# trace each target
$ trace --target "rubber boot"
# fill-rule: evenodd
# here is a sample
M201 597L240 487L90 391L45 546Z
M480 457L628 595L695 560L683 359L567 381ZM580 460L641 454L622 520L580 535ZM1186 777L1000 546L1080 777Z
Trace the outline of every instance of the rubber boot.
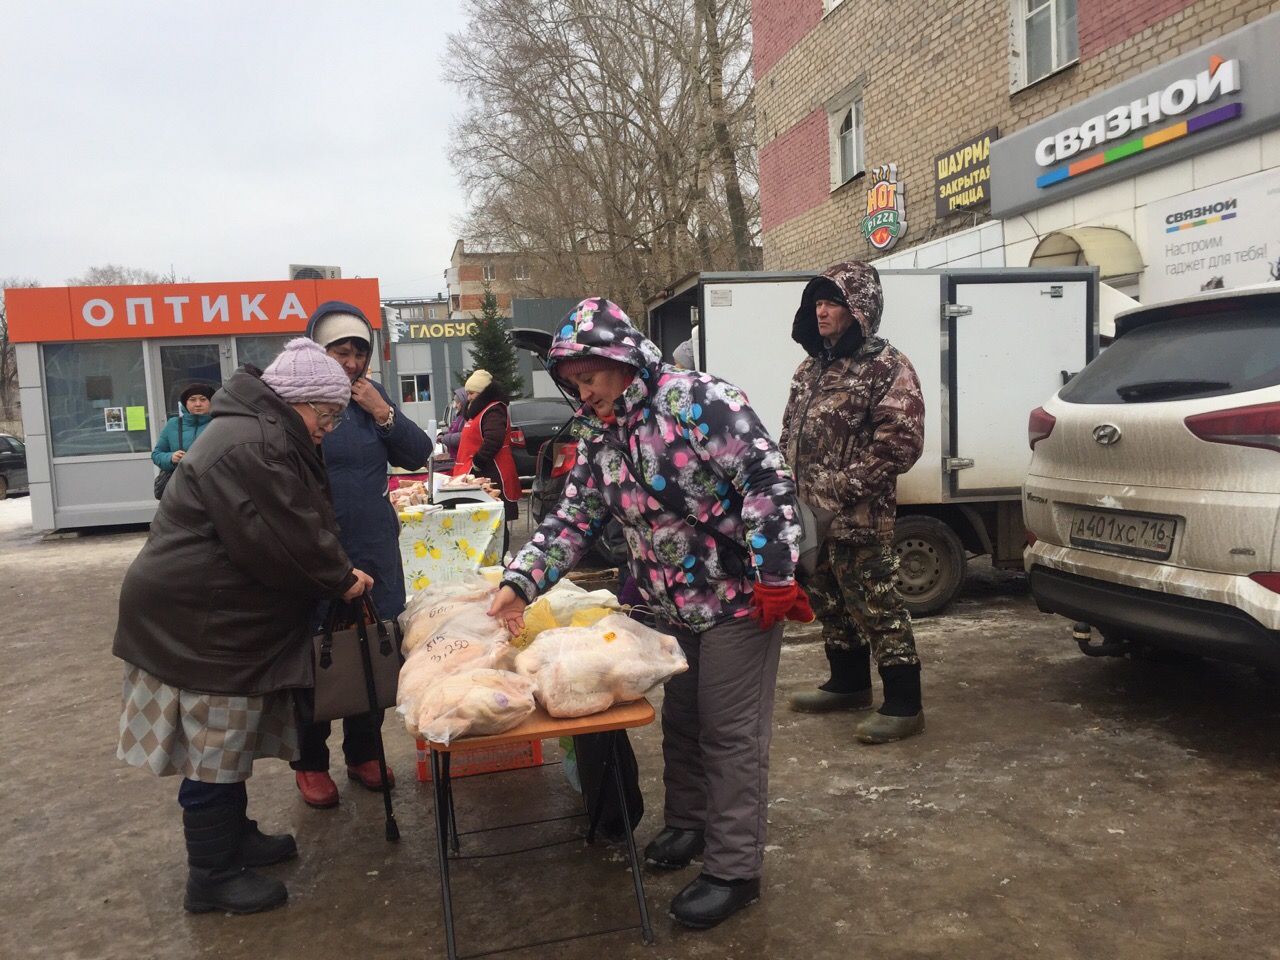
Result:
M923 732L925 724L922 706L920 679L921 670L919 663L881 667L879 672L883 681L885 700L879 711L858 725L854 734L860 742L871 744L881 744L901 740Z
M247 795L242 795L238 804L241 821L241 840L238 859L238 865L251 868L269 866L295 858L298 852L296 842L292 834L268 835L261 832L256 821L247 818Z
M183 822L189 869L184 907L188 912L197 913L217 911L239 914L249 914L274 908L287 902L287 891L283 883L257 874L238 864L243 831L243 812L237 804L219 804L214 806L183 810Z
M868 645L849 650L828 646L826 652L831 672L830 678L815 690L798 693L791 698L790 704L793 711L821 713L837 711L858 711L868 709L873 705L870 666L870 649Z

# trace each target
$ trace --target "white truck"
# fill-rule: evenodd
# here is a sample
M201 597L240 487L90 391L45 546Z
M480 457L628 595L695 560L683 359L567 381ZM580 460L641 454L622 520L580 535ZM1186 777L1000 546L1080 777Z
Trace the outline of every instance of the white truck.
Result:
M995 566L1020 570L1026 538L1021 508L1021 486L1031 458L1027 437L1027 415L1091 360L1098 350L1098 273L1095 267L881 270L885 304L880 333L909 357L921 380L926 410L924 450L917 464L899 479L896 548L901 560L900 585L913 615L941 611L959 590L968 556L990 555ZM740 386L773 436L779 436L792 373L805 355L789 334L804 286L814 273L699 273L686 277L646 304L650 334L669 360L676 345L692 336L700 368Z

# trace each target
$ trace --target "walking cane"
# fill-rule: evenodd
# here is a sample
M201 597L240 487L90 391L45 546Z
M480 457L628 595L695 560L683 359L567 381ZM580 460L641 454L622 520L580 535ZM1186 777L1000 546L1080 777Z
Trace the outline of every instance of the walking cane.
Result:
M375 717L379 711L365 612L370 615L377 627L380 645L380 655L389 656L392 652L390 636L385 625L379 618L371 597L366 593L357 605L356 619L371 718ZM388 842L397 842L400 837L392 806L383 739L380 725L375 723L374 730L385 811L386 826L385 835Z

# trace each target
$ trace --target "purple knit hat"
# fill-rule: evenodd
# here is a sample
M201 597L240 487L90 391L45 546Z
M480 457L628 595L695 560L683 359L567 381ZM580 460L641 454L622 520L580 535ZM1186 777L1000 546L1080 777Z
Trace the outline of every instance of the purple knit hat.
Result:
M306 337L298 337L288 342L262 374L262 380L283 399L291 403L315 402L336 404L345 409L350 399L350 380L340 364L328 355L316 341Z

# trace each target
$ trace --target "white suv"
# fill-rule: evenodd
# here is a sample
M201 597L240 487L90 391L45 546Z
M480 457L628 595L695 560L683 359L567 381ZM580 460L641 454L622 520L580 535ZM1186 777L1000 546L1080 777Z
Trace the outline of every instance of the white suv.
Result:
M1117 340L1029 418L1029 440L1034 454L1022 494L1029 545L1025 558L1031 589L1040 609L1092 625L1107 641L1100 652L1121 653L1137 643L1280 669L1280 284L1267 288L1219 293L1129 310L1117 317Z

